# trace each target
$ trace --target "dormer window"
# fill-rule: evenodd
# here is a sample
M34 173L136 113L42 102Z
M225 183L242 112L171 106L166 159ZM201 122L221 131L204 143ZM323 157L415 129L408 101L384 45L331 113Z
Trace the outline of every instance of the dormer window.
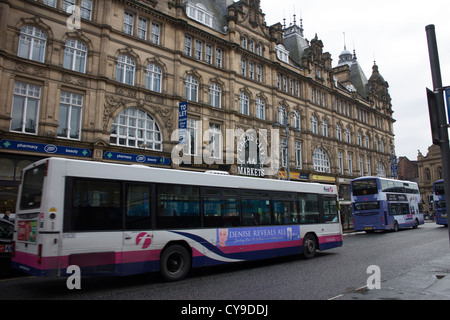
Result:
M279 44L276 48L276 52L278 59L286 63L289 63L289 51L285 49L285 48L283 45Z
M187 16L197 21L210 27L212 27L213 15L207 10L205 6L199 3L194 5L195 4L188 3L187 6Z

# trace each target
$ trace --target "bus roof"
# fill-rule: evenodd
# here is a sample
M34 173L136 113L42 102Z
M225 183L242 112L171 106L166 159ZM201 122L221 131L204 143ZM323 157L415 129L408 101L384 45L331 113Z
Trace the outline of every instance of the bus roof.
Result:
M55 170L60 172L63 176L132 181L161 183L193 185L213 187L245 189L300 192L330 194L337 195L337 190L336 186L316 183L286 181L282 180L226 175L211 174L198 172L151 167L142 165L130 165L81 160L68 159L55 157L40 160L29 166L23 170L27 170L48 161L51 171Z
M412 181L400 180L388 178L377 177L373 176L363 176L365 177L361 177L353 179L352 181L358 181L372 179L377 179L386 181L390 181L402 183L414 184L417 185L417 183Z

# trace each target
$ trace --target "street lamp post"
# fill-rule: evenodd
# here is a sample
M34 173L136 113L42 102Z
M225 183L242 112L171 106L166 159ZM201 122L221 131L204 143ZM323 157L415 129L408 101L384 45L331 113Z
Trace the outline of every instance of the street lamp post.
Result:
M287 180L290 181L290 150L289 146L290 130L290 125L289 120L291 116L295 116L299 118L297 111L292 110L287 113L285 109L281 106L279 107L278 108L278 114L280 114L280 110L281 111L285 126L286 136L286 155L287 159L286 164L286 168ZM282 124L276 121L273 125L274 128L279 128ZM295 132L300 132L299 127L295 127Z

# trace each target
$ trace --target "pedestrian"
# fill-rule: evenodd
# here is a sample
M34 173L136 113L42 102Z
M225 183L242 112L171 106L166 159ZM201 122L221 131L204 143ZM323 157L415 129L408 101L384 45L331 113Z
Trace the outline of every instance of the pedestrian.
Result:
M10 217L10 211L6 211L4 214L3 219L10 221L8 220L10 220L9 215Z

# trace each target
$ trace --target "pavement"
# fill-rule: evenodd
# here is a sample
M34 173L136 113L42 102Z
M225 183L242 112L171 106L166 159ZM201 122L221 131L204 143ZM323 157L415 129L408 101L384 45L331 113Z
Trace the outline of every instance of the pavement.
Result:
M370 289L366 286L345 293L332 299L333 300L450 300L450 254L427 262L426 264L410 269L391 279L384 279L381 274L381 289Z

